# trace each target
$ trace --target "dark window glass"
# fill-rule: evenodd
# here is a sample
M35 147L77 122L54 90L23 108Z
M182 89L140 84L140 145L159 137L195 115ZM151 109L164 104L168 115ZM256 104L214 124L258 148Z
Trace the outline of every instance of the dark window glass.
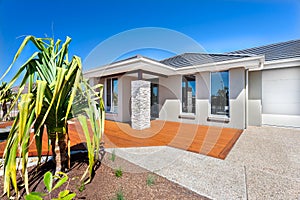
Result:
M111 83L111 79L107 79L106 90L106 111L110 112L111 110L111 88L112 90Z
M158 93L159 87L157 83L151 83L151 117L156 118L160 117L159 116L159 104Z
M118 80L119 79L116 78L112 79L112 83L113 87L112 86L113 90L112 89L113 96L113 103L112 101L113 105L113 109L112 112L118 112Z
M196 85L195 76L193 75L187 75L182 77L182 112L189 113L195 113L195 109L196 93Z
M229 116L229 73L228 71L224 71L222 72L215 72L211 73L211 114L216 115L222 115Z
M111 78L107 79L106 90L106 111L109 112L118 112L118 79L116 78L109 79Z

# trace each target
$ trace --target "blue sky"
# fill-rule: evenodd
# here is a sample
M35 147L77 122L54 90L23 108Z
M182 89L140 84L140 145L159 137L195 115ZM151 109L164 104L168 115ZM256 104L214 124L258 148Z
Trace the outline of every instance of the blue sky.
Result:
M92 1L44 0L34 1L0 0L0 75L2 75L10 63L25 35L34 35L38 37L50 36L54 34L55 38L65 39L69 35L72 39L70 51L74 54L81 56L83 61L93 49L101 42L121 32L132 29L144 27L159 27L174 30L189 36L203 46L206 52L224 52L294 39L300 39L300 1L296 0L163 0L143 1L139 0L117 1ZM147 56L157 59L162 59L170 54L159 51L150 50L139 51ZM28 47L14 69L4 80L8 81L14 72L18 69L18 65L34 50ZM128 56L137 52L128 52Z

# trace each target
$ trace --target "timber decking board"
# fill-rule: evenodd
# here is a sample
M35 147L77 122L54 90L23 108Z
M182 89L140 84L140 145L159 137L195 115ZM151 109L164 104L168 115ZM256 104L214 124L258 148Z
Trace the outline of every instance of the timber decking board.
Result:
M106 121L104 142L106 142L105 147L109 148L122 147L158 146L169 146L207 155L221 159L225 159L227 155L243 131L238 129L216 127L187 124L175 122L166 122L155 120L151 122L151 127L142 131L132 130L128 124L110 121Z
M163 146L169 146L186 150L193 152L199 153L221 159L225 159L226 157L237 140L242 133L242 130L236 129L207 126L174 122L155 120L150 122L152 127L141 131L132 129L129 124L105 120L105 131L103 139L104 143L104 147L108 148L127 147ZM84 144L85 140L82 130L77 120L73 120L74 123L69 124L69 128L68 128L71 141L71 150L77 150L86 148ZM35 147L35 142L33 141L29 149L29 156L36 156L37 154ZM46 155L48 151L46 133L43 142L42 154ZM5 146L5 142L0 142L0 157L2 157ZM0 128L11 125L11 122L0 123Z

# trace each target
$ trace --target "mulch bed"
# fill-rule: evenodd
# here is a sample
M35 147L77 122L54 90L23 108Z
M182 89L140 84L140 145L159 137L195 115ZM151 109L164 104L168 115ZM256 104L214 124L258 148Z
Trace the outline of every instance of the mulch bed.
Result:
M52 198L56 198L60 190L62 190L66 188L77 194L75 199L101 199L106 200L117 199L117 193L121 194L126 199L190 199L208 199L200 195L167 179L146 170L117 156L113 162L112 154L105 153L92 181L90 184L86 185L82 192L79 188L81 187L80 179L87 167L87 156L84 154L77 154L72 156L72 165L71 170L67 173L70 181L52 193ZM33 191L46 192L43 182L43 174L47 171L54 169L54 165L52 161L50 161L43 165L39 170L33 169L30 170L30 190ZM115 173L115 169L122 169L123 175L120 177L116 177ZM0 191L2 195L3 185L3 177L0 177L1 185ZM149 181L150 177L155 182L151 185L147 183L147 178ZM5 195L4 197L0 197L2 199L8 199ZM24 195L24 189L21 189L22 194Z

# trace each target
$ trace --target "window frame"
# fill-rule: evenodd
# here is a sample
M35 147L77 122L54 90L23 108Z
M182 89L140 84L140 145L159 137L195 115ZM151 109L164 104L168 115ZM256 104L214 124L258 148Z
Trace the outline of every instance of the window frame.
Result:
M180 108L180 113L186 115L196 115L196 109L197 111L196 107L197 91L197 81L196 74L184 74L186 75L182 75L181 78L180 86L181 88L180 87L181 95L181 105L180 103L181 110ZM194 76L195 82L195 91L194 89L195 94L194 107L193 105L194 109L194 113L192 110L192 112L184 112L183 109L184 109L183 106L183 79L186 76ZM193 108L191 109L193 110Z
M214 71L210 72L210 79L209 96L209 117L218 118L222 118L229 119L231 115L230 110L231 107L230 102L230 70L224 70L220 71ZM228 72L228 114L212 114L212 74L215 73L220 73L223 72Z
M113 101L113 87L114 89L113 81L116 80L118 81L118 83L117 87L119 87L119 82L119 78L117 77L110 77L105 79L105 111L108 113L112 113L116 114L118 113L119 99L119 88L118 89L118 94L117 101L118 105L116 106L118 107L115 111L115 107ZM109 111L107 105L108 97L108 80L110 80L110 109Z

